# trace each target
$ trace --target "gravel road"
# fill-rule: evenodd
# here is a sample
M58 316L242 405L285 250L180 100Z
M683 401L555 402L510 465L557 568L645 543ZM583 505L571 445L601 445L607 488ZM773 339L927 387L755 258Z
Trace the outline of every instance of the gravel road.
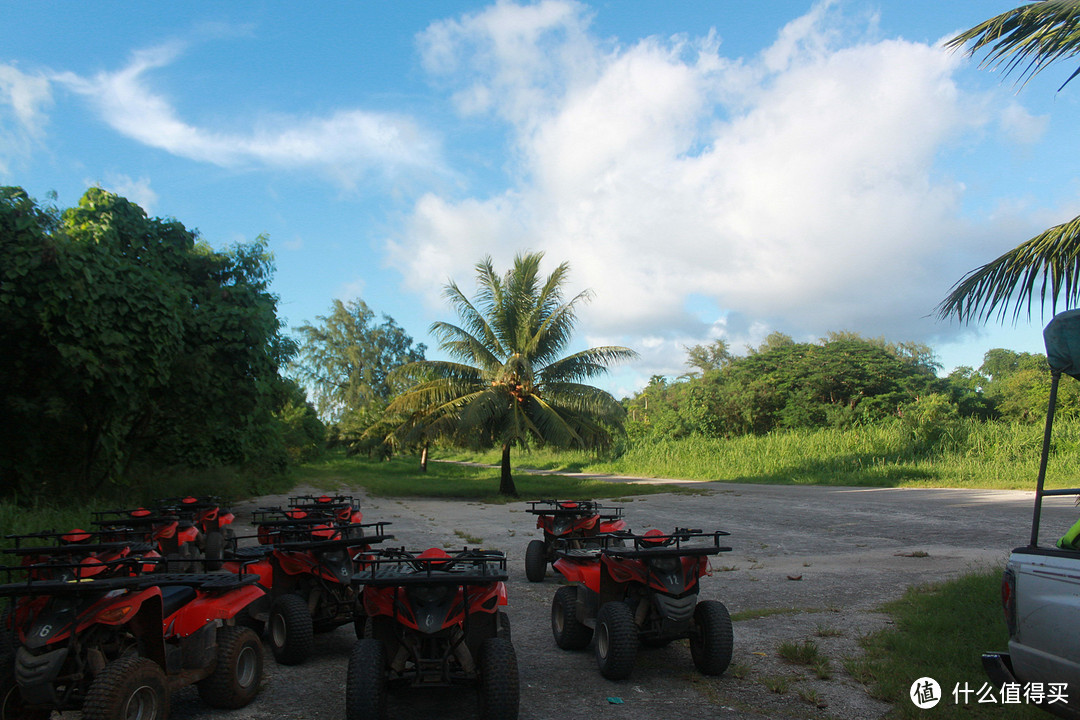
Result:
M408 498L362 498L365 521L387 520L398 544L412 548L476 546L505 551L510 561L509 608L521 684L520 717L524 720L554 720L576 715L613 720L811 718L879 718L890 708L874 699L842 667L843 658L859 654L858 637L887 626L890 620L875 609L898 596L910 585L947 579L976 568L1002 565L1009 549L1027 542L1033 492L942 489L867 489L686 482L700 493L621 497L614 483L610 502L622 504L628 524L638 533L653 526L668 531L677 526L728 530L733 551L712 560L713 575L703 579L701 598L722 600L732 613L775 608L792 611L734 623L734 664L722 678L707 678L696 672L684 643L641 652L630 679L614 683L599 676L591 652L565 652L554 646L549 625L550 602L559 582L550 570L544 583L528 583L522 566L526 544L540 535L525 502L504 505ZM260 695L248 708L227 713L205 707L191 688L174 695L173 720L217 717L244 720L344 718L345 669L354 637L351 626L317 636L313 659L298 667L277 666L267 650L265 682ZM391 694L388 710L394 720L476 718L476 701L470 690L445 690ZM775 654L781 642L812 639L831 662L832 678L821 681L810 670L786 664ZM1078 515L1071 502L1050 499L1044 515L1044 538L1064 531ZM287 496L268 496L234 507L242 521L249 518L251 508L285 503ZM322 491L315 488L297 488L291 495Z

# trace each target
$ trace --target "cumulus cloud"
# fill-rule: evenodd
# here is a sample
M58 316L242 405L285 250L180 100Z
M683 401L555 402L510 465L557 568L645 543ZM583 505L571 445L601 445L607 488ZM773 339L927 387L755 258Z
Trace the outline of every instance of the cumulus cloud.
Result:
M408 227L392 246L392 259L417 292L427 293L433 305L447 274L465 284L472 263L487 253L504 266L522 249L544 250L551 263L570 261L576 283L595 290L595 300L581 318L590 342L619 342L644 352L641 373L677 374L683 346L722 336L738 349L775 330L808 340L838 329L924 342L947 330L927 317L955 280L972 267L956 259L977 243L986 258L988 238L964 225L959 209L964 186L936 171L937 157L950 142L997 119L1000 127L1035 133L1039 122L1018 108L993 119L984 99L965 94L952 79L962 59L934 45L877 37L876 19L867 19L860 37L832 3L822 3L778 31L775 43L753 58L724 57L721 26L699 37L647 38L621 48L588 34L589 12L576 3L553 0L525 7L501 2L486 11L433 25L418 39L429 68L452 86L462 112L483 113L511 129L514 185L493 196L447 197L428 195L416 204Z
M42 76L23 73L13 65L0 64L0 173L8 174L11 162L26 155L30 150L44 135L47 118L45 111L53 102L48 79Z
M183 43L171 43L134 52L125 68L85 77L69 72L54 74L53 81L86 98L106 123L119 132L139 142L188 159L229 167L256 166L321 170L344 185L351 185L372 170L391 175L422 170L439 170L439 141L408 116L346 108L326 117L279 116L256 119L250 127L237 130L221 130L194 125L181 119L169 99L153 90L149 75L175 62L185 49Z

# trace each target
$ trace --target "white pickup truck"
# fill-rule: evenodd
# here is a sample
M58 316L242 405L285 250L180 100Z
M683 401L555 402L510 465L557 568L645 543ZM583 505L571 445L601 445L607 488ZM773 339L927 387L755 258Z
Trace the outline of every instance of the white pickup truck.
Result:
M1069 695L1069 701L1039 705L1044 709L1062 717L1080 718L1080 521L1053 545L1039 545L1039 535L1043 498L1070 495L1080 497L1080 488L1044 490L1059 382L1064 373L1080 380L1080 309L1057 314L1043 332L1052 379L1035 500L1030 543L1012 551L1003 574L1001 592L1009 635L1008 652L988 652L983 654L983 666L992 681L999 686L1007 684L1053 686Z

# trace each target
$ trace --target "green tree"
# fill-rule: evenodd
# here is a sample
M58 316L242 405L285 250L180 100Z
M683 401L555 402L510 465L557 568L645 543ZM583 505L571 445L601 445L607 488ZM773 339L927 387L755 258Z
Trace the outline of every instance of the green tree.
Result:
M996 312L1003 321L1011 309L1014 322L1037 301L1041 308L1049 295L1053 311L1057 312L1059 302L1066 308L1076 306L1080 291L1080 216L1041 233L994 260L970 272L959 281L938 308L941 318L955 316L962 321L989 319ZM981 66L1003 70L1004 76L1016 71L1024 82L1057 60L1074 57L1080 50L1080 4L1062 0L1035 0L1000 14L952 38L946 45L954 49L968 46L968 55L987 51ZM1080 73L1079 69L1071 74L1061 88Z
M390 378L391 371L402 365L424 359L425 347L422 343L414 347L412 338L389 316L383 314L381 323L375 323L375 314L361 298L344 302L334 298L329 316L317 316L317 325L306 324L296 329L301 341L295 369L314 391L314 400L319 413L330 422L339 421L346 413L364 410L373 404L386 404L394 393Z
M92 493L108 481L119 481L133 462L208 466L270 457L267 449L272 443L278 368L294 348L280 333L275 297L266 290L273 269L264 239L216 253L176 220L149 219L140 207L98 188L90 188L76 206L61 213L39 207L21 188L0 188L0 340L6 351L0 354L0 470L6 491L24 496L61 492Z
M608 364L637 356L628 348L613 346L593 348L562 356L573 335L577 306L592 297L588 290L565 301L563 291L570 268L565 262L544 279L540 275L541 252L516 255L512 269L499 276L488 257L476 265L477 293L471 301L453 281L446 286L444 295L460 317L461 325L437 322L430 329L452 361L417 361L404 367L401 375L418 381L394 400L387 411L407 417L400 432L437 432L463 441L496 442L502 449L500 494L517 495L510 466L510 449L531 439L555 446L598 447L610 441L612 431L622 426L624 410L610 394L583 382L606 372Z
M778 331L774 331L767 336L757 348L746 346L750 355L765 353L774 350L787 347L793 347L796 343L792 338L784 333Z
M690 347L683 347L687 354L686 364L702 374L723 369L733 358L726 342L722 339L717 339L706 345L697 345Z
M830 339L817 344L795 343L780 333L745 357L731 359L722 370L671 384L653 383L627 403L632 419L627 431L634 442L695 436L724 437L782 429L848 425L897 415L902 405L945 386L933 373L937 363L928 347L909 343L888 343L883 340L866 340L853 333L830 333Z

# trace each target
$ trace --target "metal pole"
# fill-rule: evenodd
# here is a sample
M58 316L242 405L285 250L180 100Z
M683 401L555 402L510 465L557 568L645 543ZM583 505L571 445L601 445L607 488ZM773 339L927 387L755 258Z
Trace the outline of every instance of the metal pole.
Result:
M1038 539L1043 490L1051 441L1052 422L1056 407L1056 398L1058 386L1062 371L1052 371L1052 380L1049 397L1043 444L1038 475L1031 533L1030 547L1037 547Z

